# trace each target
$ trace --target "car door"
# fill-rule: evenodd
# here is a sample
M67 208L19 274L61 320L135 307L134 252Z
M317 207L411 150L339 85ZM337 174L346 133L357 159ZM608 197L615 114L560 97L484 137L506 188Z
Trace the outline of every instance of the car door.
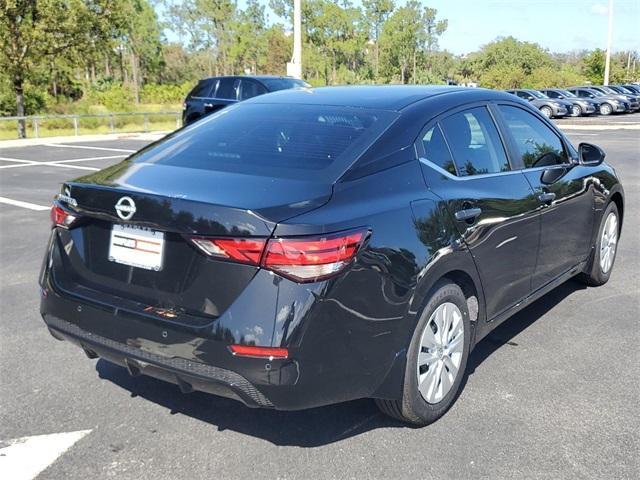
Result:
M593 184L589 167L578 164L573 150L550 124L537 115L519 106L501 104L496 107L500 114L504 127L508 134L513 152L512 157L519 161L523 173L534 190L541 214L541 235L537 264L532 283L534 290L543 286L571 269L587 258L589 254L594 215L594 205Z
M196 87L190 93L185 102L185 109L184 120L188 123L206 114L206 109L205 105L209 102L212 94L215 90L218 80L217 78L208 78L199 81Z
M471 251L483 284L488 321L517 303L531 292L531 280L535 267L539 238L539 215L531 187L521 172L512 170L503 141L487 105L478 104L444 115L426 126L416 145L428 187L446 202L449 210L455 220L459 232Z
M240 79L235 77L221 77L211 98L204 102L205 114L209 114L221 109L231 104L236 103L238 94L238 88L240 83Z

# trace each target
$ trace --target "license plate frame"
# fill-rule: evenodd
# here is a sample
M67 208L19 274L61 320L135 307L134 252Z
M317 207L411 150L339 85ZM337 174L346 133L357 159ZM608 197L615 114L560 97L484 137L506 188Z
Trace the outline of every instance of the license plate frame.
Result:
M166 240L164 232L159 231L137 226L118 224L113 224L111 230L109 243L108 260L112 262L125 265L152 271L161 271L163 267L164 252Z

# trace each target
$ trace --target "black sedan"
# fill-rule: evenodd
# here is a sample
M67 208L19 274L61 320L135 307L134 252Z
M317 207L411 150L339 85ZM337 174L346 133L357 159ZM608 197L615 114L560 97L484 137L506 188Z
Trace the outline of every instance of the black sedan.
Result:
M182 392L203 391L239 400L249 406L289 410L313 407L365 397L374 398L386 414L420 426L442 417L460 392L470 352L484 336L515 313L575 275L591 286L606 284L612 271L624 213L624 194L620 182L597 146L581 143L577 150L536 108L512 95L483 89L408 87L342 87L283 91L242 102L177 131L110 168L65 183L52 208L53 227L40 278L42 317L54 337L75 343L91 358L100 357L125 367L131 375L149 375L176 384Z
M189 124L209 114L241 101L271 92L287 89L310 87L307 83L302 80L289 77L285 77L261 75L262 76L232 76L214 77L202 79L190 92L183 103L183 112L182 117L183 125Z

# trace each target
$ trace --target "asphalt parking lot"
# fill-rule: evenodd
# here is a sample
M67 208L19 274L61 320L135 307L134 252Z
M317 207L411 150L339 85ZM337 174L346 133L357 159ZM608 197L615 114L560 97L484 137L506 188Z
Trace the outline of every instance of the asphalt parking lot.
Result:
M610 282L601 288L586 288L574 281L568 282L512 318L483 340L472 354L465 390L448 414L435 424L421 429L408 428L378 413L372 401L363 400L300 412L281 412L249 409L233 401L197 393L182 395L177 387L149 378L131 378L124 369L87 358L77 347L52 339L39 316L37 277L49 231L48 206L62 181L114 164L149 142L128 138L0 149L0 302L0 449L18 438L54 434L59 452L52 456L45 447L29 450L29 462L47 467L38 478L53 479L314 478L452 478L637 479L640 475L640 362L638 312L640 308L640 167L640 130L618 128L602 130L589 118L580 130L566 130L574 144L585 141L601 145L622 179L626 192L625 220L616 265ZM609 125L629 125L626 117Z

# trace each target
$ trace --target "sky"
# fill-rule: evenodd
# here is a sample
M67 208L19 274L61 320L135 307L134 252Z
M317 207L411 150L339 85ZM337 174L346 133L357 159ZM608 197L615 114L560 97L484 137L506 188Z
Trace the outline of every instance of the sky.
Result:
M448 28L441 38L440 47L456 54L465 54L475 50L499 36L514 36L519 40L537 43L553 52L566 52L583 49L606 48L608 24L608 0L574 0L430 0L424 3L438 10L439 17L448 19ZM616 51L633 50L640 50L640 0L614 0L612 49Z
M606 48L608 23L608 0L420 0L423 5L438 9L438 19L448 19L448 28L440 39L440 47L458 55L476 51L483 45L501 36L513 36L519 40L537 43L552 52L561 53L585 49ZM614 7L612 47L613 51L640 50L640 0L614 0ZM259 0L266 5L270 22L286 23L268 10L268 0ZM173 32L166 32L168 39L172 41L179 40ZM245 6L245 0L237 0L241 9ZM352 0L357 5L361 4L360 0ZM406 3L401 0L395 3Z

